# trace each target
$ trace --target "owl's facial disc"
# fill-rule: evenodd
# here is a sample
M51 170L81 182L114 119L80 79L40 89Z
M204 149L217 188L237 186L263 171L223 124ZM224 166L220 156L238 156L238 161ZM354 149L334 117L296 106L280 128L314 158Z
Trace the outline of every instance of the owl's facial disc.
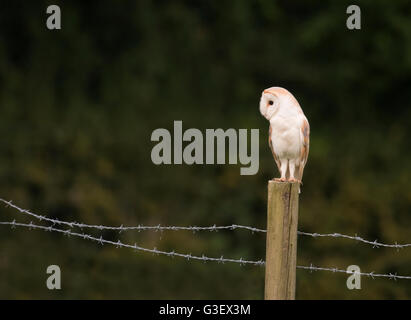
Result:
M263 93L260 100L260 113L268 120L270 120L278 108L278 97L271 93L263 92Z

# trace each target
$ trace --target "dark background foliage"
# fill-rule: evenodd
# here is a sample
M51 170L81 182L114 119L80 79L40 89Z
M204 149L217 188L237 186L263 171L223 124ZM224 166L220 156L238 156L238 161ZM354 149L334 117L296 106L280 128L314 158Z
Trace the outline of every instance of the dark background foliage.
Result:
M57 1L62 10L62 31L49 31L45 26L47 1L0 1L0 129L1 143L0 172L0 195L18 205L55 218L107 225L167 224L182 225L242 224L266 228L266 182L277 173L266 140L268 123L258 112L258 102L262 89L272 86L286 87L297 97L311 125L311 148L301 196L299 229L310 232L358 234L368 239L391 243L411 242L410 142L411 6L409 1L361 0L362 26L361 31L349 31L346 27L348 1L275 1L271 0L187 1ZM0 227L0 298L131 298L136 299L164 298L262 299L265 268L247 266L194 262L135 252L50 233ZM172 130L173 120L183 120L183 128L260 128L260 170L256 176L240 176L238 165L155 166L151 161L151 132L161 127ZM259 259L265 257L265 236L241 231L194 234L182 231L159 233L145 232L103 233L104 237L161 249L220 257ZM409 250L378 249L348 240L299 238L298 264L345 268L354 263L369 272L411 274L411 254ZM345 275L297 270L297 299L402 299L411 297L411 284L405 280L399 281L362 279L362 290L347 290ZM45 287L46 267L57 263L62 269L62 291L50 291ZM3 207L0 221L31 221Z

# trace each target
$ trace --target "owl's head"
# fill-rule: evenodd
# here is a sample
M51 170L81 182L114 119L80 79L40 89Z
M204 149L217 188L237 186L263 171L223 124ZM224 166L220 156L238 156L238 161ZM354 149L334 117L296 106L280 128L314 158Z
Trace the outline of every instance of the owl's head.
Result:
M260 113L268 120L270 120L273 115L275 114L279 107L280 102L279 97L275 90L270 90L274 88L270 88L263 91L261 96L259 108L260 108Z
M286 107L290 107L291 109L290 111L295 108L300 109L299 105L297 101L291 93L287 90L283 88L279 87L270 87L272 88L265 89L262 93L259 106L261 114L269 121L278 111L281 107L285 108Z

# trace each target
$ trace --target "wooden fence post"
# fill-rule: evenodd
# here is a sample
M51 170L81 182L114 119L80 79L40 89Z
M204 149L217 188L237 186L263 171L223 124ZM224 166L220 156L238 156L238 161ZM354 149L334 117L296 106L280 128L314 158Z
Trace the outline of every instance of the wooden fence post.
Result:
M266 246L265 300L295 300L296 269L297 241L298 210L299 196L299 183L268 181L268 208L267 223Z

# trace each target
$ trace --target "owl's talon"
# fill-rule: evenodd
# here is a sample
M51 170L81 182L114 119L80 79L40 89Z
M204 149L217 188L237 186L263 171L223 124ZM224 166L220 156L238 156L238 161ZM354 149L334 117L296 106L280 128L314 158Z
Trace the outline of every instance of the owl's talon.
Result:
M282 182L289 182L294 183L296 182L300 184L301 185L303 185L303 182L301 180L293 178L288 179L288 180L284 178L275 178L271 179L271 181Z

